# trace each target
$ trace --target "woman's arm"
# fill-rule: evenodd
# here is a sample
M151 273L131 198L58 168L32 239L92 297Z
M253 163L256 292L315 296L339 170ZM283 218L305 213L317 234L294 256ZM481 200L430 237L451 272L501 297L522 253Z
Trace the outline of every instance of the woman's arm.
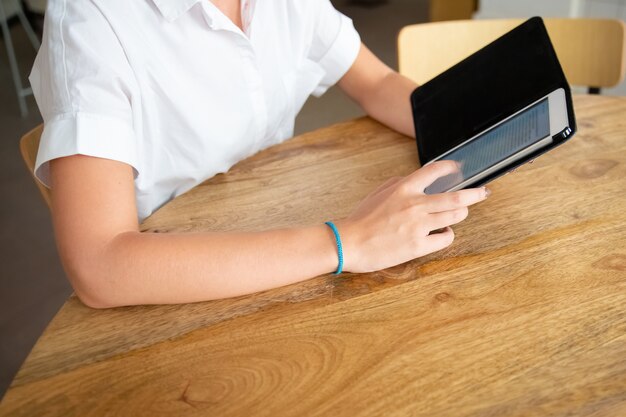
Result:
M60 256L68 276L77 294L85 304L97 308L137 304L182 303L236 296L285 285L333 271L338 263L333 233L324 225L251 233L212 233L164 234L140 233L137 221L132 168L124 163L88 156L76 155L51 161L52 213ZM484 188L430 196L423 195L423 189L437 178L456 170L454 163L444 162L432 164L406 177L392 179L368 196L349 217L336 222L342 236L345 255L345 270L355 272L377 270L404 262L448 246L453 240L453 231L430 235L431 231L459 222L467 216L467 206L485 198Z
M106 307L131 304L158 303L180 303L235 296L280 286L332 271L337 262L332 235L325 225L259 233L204 233L169 234L139 233L136 211L132 169L127 164L105 159L78 155L51 161L52 199L52 213L59 250L63 264L77 294L85 303L93 307Z
M418 85L414 82L394 71L377 58L363 43L354 64L338 83L345 93L361 106L370 116L397 131L409 136L415 137L410 101L410 94Z

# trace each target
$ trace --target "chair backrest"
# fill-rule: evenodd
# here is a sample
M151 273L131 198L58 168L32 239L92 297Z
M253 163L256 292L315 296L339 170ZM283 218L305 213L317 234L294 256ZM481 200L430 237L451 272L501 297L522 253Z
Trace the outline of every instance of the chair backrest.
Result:
M50 190L41 184L34 176L34 172L33 172L37 156L41 136L43 129L43 125L41 124L23 136L20 141L20 148L23 159L35 182L43 198L48 206L49 208L51 205L50 194Z
M573 85L587 86L595 88L615 86L623 80L626 67L625 57L626 33L625 25L621 20L603 19L543 19L569 83ZM422 84L478 50L524 21L523 19L506 19L504 20L464 20L418 24L404 27L398 37L399 72L421 84Z

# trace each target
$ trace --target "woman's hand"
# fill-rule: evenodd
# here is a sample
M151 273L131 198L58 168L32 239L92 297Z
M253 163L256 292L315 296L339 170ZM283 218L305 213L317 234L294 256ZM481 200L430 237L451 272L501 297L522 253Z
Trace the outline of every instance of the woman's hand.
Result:
M348 218L335 222L341 234L344 254L344 269L351 272L368 272L382 269L402 263L447 247L454 241L454 233L449 226L460 222L468 216L468 206L484 200L488 195L486 188L469 189L448 193L429 195L424 194L424 189L440 177L454 173L459 169L454 161L439 161L424 167L405 177L396 177L389 180L365 198ZM431 233L443 228L443 232Z

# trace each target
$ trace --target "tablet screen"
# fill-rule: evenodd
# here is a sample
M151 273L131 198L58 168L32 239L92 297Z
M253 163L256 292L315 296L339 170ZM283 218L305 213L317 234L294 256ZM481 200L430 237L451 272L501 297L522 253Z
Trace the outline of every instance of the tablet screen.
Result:
M460 172L443 177L437 180L424 190L426 194L433 194L449 190L460 183L477 175L483 171L497 164L550 135L549 105L547 97L486 132L461 145L438 159L443 160L453 160L459 163Z
M491 128L528 105L544 98L559 88L566 88L567 84L545 28L540 18L532 18L419 87L412 93L411 99L419 161L424 165ZM568 105L569 126L574 128L574 121Z

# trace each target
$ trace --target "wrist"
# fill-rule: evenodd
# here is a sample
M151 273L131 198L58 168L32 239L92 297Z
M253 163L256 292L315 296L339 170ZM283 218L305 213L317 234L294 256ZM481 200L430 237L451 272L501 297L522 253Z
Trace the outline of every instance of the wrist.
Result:
M331 220L324 223L330 228L333 233L334 238L336 247L338 261L338 265L335 271L335 275L338 275L342 273L344 264L343 255L343 249L341 236L335 224Z
M325 224L321 224L313 227L319 233L321 238L318 255L316 257L317 260L322 269L319 273L324 274L335 272L337 268L338 262L337 248L335 240L334 234L330 227Z
M334 222L340 236L343 255L343 272L353 272L359 269L355 267L358 263L358 246L354 242L355 232L353 223L348 219L341 219ZM336 266L338 263L338 258L337 249L335 243L335 256ZM328 229L331 234L333 234L329 227ZM334 241L334 234L333 236L333 243Z

